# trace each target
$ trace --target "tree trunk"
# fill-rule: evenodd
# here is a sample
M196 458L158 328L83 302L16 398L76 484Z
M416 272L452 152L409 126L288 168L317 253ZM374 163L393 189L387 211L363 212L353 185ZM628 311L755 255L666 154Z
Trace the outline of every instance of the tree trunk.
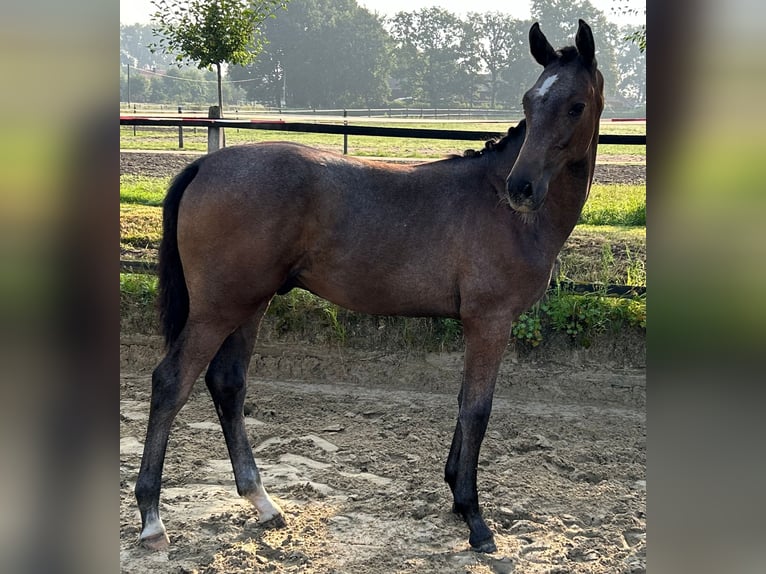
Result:
M490 88L491 96L491 101L490 105L491 109L495 109L496 98L497 86L497 73L494 69L491 72L491 84Z

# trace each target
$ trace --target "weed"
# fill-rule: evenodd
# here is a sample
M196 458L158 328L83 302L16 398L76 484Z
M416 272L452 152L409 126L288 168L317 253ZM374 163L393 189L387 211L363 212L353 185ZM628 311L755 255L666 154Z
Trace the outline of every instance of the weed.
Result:
M603 331L608 323L611 314L610 307L603 296L596 294L575 295L571 294L560 294L546 300L544 310L549 318L553 329L567 333L570 337L576 340L586 348L590 346L593 336Z
M632 286L646 286L646 276L645 261L640 258L634 257L627 244L625 248L626 254L626 258L628 262L626 270L626 284Z
M434 331L434 337L439 343L438 347L442 349L451 347L462 338L463 333L461 320L448 318L436 319L433 321Z
M529 311L522 314L513 324L511 333L512 337L519 341L527 343L536 348L543 340L542 329L542 324L540 315L541 305L538 303Z
M601 257L600 261L601 265L600 281L605 284L610 283L610 276L615 263L615 259L610 243L603 243L601 251Z
M337 340L341 343L345 343L347 339L347 332L343 324L341 324L338 318L338 307L329 303L322 305L322 309L329 321Z
M120 292L129 296L137 303L151 304L155 301L157 290L157 277L153 275L149 275L130 273L120 273Z

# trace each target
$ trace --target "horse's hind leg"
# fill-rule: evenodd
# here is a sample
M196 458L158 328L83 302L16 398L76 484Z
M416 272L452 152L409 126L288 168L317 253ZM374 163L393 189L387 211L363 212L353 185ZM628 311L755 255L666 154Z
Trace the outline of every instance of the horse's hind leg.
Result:
M154 371L152 377L152 393L148 426L141 465L136 484L135 493L142 520L141 543L149 549L162 549L170 543L159 513L159 502L162 472L167 444L173 420L187 400L196 379L219 347L231 328L216 322L194 321L190 319L179 337L170 347L166 356Z
M225 341L212 361L205 377L206 383L212 397L222 428L232 464L238 493L249 500L257 510L260 522L273 527L280 527L285 525L281 509L268 495L262 484L245 428L243 407L246 394L246 376L262 316L268 306L269 300L266 300L253 318L232 333Z

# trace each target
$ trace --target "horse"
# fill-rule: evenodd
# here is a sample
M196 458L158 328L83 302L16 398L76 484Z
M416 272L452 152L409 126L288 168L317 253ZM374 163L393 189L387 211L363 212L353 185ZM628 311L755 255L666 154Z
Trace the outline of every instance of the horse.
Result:
M248 368L262 318L274 296L298 287L355 312L383 315L450 317L462 321L465 345L464 370L458 397L457 421L443 475L453 497L453 510L469 525L469 547L480 552L495 552L496 544L478 506L477 465L492 406L496 378L514 321L546 292L557 255L577 222L589 193L594 170L603 100L603 78L597 67L592 30L580 19L574 45L554 50L536 22L529 31L530 53L544 69L534 85L523 97L524 118L502 138L487 142L482 150L410 166L352 158L293 143L262 143L224 148L192 162L173 179L163 202L163 234L159 251L159 308L167 353L153 372L149 421L135 493L142 522L139 542L148 549L164 549L170 542L159 513L161 477L171 425L206 365L205 381L217 411L232 464L237 492L252 503L264 527L285 527L284 513L264 488L245 429L243 409Z

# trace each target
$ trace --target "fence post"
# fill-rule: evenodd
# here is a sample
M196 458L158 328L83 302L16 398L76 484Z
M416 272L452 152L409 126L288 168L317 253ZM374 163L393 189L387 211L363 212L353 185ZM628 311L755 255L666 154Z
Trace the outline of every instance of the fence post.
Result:
M208 129L208 153L218 150L222 147L223 139L223 128L215 126L210 126ZM221 117L220 106L209 106L208 119L220 119Z
M343 141L343 154L347 156L348 148L348 135L344 128ZM343 113L344 120L343 123L344 127L348 125L347 116L347 110L345 109L344 108Z
M179 125L178 127L178 131L179 149L183 149L184 144L183 139L183 126ZM178 109L178 113L182 115L182 108L179 104Z

